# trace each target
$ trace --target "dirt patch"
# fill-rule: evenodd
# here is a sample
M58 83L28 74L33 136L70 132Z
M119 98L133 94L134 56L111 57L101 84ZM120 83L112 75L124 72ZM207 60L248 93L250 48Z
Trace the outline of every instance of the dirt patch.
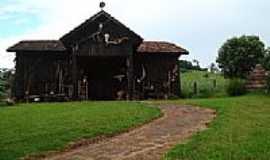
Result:
M127 133L100 141L94 142L90 144L81 145L72 149L67 152L57 153L42 159L49 160L156 160L161 159L164 154L171 148L177 144L182 142L193 134L197 132L201 131L207 128L208 124L214 119L216 114L213 110L187 106L178 106L173 105L169 106L164 106L160 107L165 116L148 124Z

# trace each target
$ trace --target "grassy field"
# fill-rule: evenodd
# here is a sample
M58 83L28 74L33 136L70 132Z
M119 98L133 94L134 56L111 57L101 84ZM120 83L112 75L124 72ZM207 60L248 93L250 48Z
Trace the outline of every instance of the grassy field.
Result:
M204 71L190 71L183 73L181 77L182 85L182 92L184 97L187 98L202 98L217 97L221 97L226 95L225 89L226 83L227 85L227 80L224 79L222 75L218 74L215 74ZM194 95L194 82L196 82L198 86L198 94L196 95ZM216 81L216 87L214 87L214 81Z
M165 159L170 160L269 160L270 154L270 97L262 95L249 95L247 96L232 98L206 99L184 100L175 101L170 103L185 104L190 104L210 108L217 110L218 115L216 120L211 124L209 129L196 135L189 141L187 143L178 145L167 154Z
M159 116L160 116L160 111L155 108L145 107L145 105L140 103L126 102L76 102L72 103L30 104L23 104L13 107L0 107L0 160L12 160L26 155L35 153L36 154L45 151L61 149L70 142L85 138L91 138L102 135L112 135L126 130L131 127L139 125Z

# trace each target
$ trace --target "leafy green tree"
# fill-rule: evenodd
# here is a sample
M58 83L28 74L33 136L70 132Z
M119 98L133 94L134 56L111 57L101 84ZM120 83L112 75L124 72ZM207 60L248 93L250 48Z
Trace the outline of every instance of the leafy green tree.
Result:
M270 71L270 46L266 51L264 58L262 62L263 65L265 69L268 69L266 70Z
M193 62L195 65L196 66L199 68L200 68L200 62L198 60L194 59L193 58Z
M11 95L10 90L11 92L11 86L13 82L14 77L13 72L13 70L11 69L1 69L0 67L0 99L2 99L6 98Z
M197 60L195 60L195 65L193 65L193 63L189 61L185 60L179 60L179 66L181 70L181 72L185 72L190 70L194 70L203 71L208 70L205 68L201 68L199 64L199 61Z
M210 72L213 73L217 73L219 70L215 63L211 63L209 67Z
M264 68L268 71L266 82L267 82L267 90L269 94L270 92L270 46L266 51L266 53L262 63Z
M2 70L0 70L0 99L4 97L5 93L5 85L4 74Z
M256 64L261 63L261 62L265 55L265 46L263 42L261 41L259 37L255 36L244 36L246 35L239 37L235 37L229 40L223 44L223 45L219 50L217 61L218 64L225 76L225 77L234 78L234 77L241 78L246 78L246 77L249 73L256 65Z

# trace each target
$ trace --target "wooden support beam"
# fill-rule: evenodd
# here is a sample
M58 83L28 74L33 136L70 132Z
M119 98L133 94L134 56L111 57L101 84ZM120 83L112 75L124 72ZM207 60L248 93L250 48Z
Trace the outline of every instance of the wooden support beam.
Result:
M170 95L171 94L174 96L180 97L181 95L181 76L179 64L177 58L176 61L172 62L173 65L174 63L174 68L172 72L173 81L171 83L171 91Z
M178 59L176 63L177 69L177 73L178 73L176 81L177 85L176 86L177 91L176 89L176 95L180 97L182 94L182 78L180 66L178 61Z
M77 59L78 45L75 45L72 50L72 74L73 90L73 100L77 100L78 98L78 85L77 70Z
M178 74L179 72L178 78L179 82L178 80L179 86L179 91L178 96L181 96L182 94L182 88L183 90L182 85L182 75L180 65L178 62L178 69L179 67Z
M127 58L127 73L128 87L127 100L131 100L133 99L134 85L134 64L133 55L129 55Z

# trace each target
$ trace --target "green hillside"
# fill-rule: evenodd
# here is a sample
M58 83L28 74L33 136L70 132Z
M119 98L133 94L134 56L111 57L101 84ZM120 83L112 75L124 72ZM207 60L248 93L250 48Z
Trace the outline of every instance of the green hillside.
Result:
M201 97L205 98L212 97L217 97L224 96L226 95L225 88L226 85L228 80L224 79L223 75L218 74L210 73L206 71L187 71L189 72L182 73L181 79L182 83L182 93L183 97L188 98L192 98ZM194 83L197 83L197 94L194 94Z

